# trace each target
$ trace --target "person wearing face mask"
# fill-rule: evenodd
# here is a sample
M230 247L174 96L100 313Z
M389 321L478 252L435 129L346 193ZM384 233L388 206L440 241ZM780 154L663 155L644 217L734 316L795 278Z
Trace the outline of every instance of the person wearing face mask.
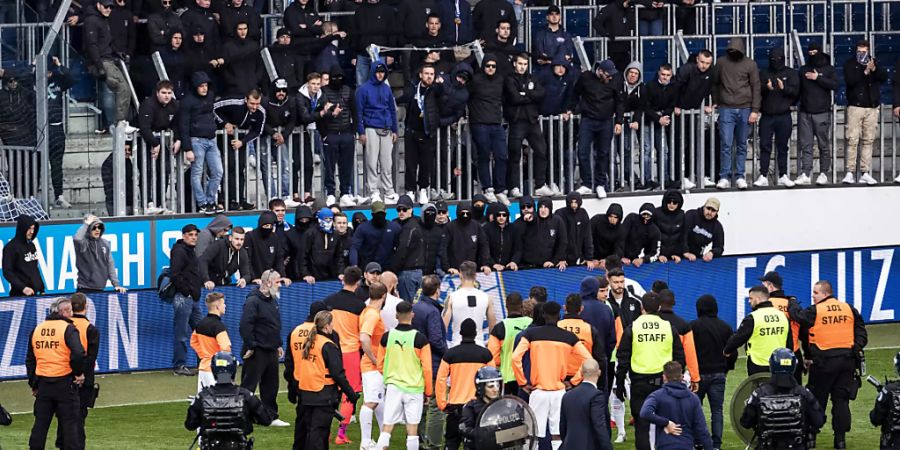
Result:
M423 275L428 275L437 274L442 277L447 271L448 267L447 246L447 233L445 227L437 223L438 213L437 207L433 204L429 203L423 207L421 225L423 252Z
M316 128L322 136L323 174L323 183L326 196L336 196L334 170L337 164L340 177L341 204L348 206L356 204L356 200L353 174L355 165L354 126L356 104L354 90L345 84L343 69L338 65L331 68L329 84L323 86L314 113L316 117Z
M870 174L873 148L878 132L878 125L881 108L881 86L887 79L887 73L872 54L869 41L864 39L857 43L855 57L847 60L844 65L844 75L846 84L847 104L845 131L847 142L845 163L846 173L842 183L853 184L857 166L857 148L861 147L859 162L860 175L857 182L873 185L878 183Z
M660 250L658 260L663 263L671 260L677 263L681 262L681 256L684 252L683 242L685 213L682 208L684 202L682 194L678 190L670 189L665 192L660 206L656 208L653 214L654 220L660 231Z
M399 233L396 238L396 245L391 260L391 270L399 275L397 287L399 297L412 303L420 286L424 263L424 248L423 235L419 218L414 215L412 198L404 194L399 198L396 210L398 215L394 222L400 225Z
M250 256L254 283L259 283L261 274L269 270L273 270L281 274L284 270L284 253L274 229L276 221L276 214L270 211L265 211L259 216L257 228L246 234L245 246ZM289 285L290 280L286 279Z
M672 83L673 69L667 62L658 67L656 79L646 84L645 113L645 121L649 129L645 131L644 142L644 151L645 165L651 162L651 150L654 146L659 154L658 158L664 165L664 169L659 175L658 179L661 184L664 180L663 175L665 175L665 188L676 188L681 186L681 164L676 160L672 163L673 154L669 144L673 130L673 119L677 96L677 87ZM649 171L645 170L645 179L649 178Z
M483 230L487 239L490 252L490 264L493 269L497 271L502 271L506 269L515 271L519 269L516 263L521 257L521 249L519 240L516 235L517 227L510 224L510 216L508 208L504 205L500 203L495 203L493 212L495 217L493 222L488 223L483 226Z
M800 155L799 170L800 174L794 183L801 185L809 185L813 176L814 140L818 144L819 154L819 174L815 181L817 185L828 185L832 171L832 151L830 130L832 125L832 92L839 88L835 69L831 64L831 57L822 51L822 45L818 43L811 43L807 51L807 62L799 69L800 88L799 105L797 113L797 131L798 151Z
M546 197L539 199L537 214L528 210L522 210L522 217L521 224L518 229L518 237L520 241L521 257L519 262L520 268L532 268L541 267L546 268L557 267L561 272L567 268L566 253L568 242L565 223L561 218L552 214L552 199Z
M289 230L284 232L285 238L283 241L285 254L287 261L285 265L286 276L293 280L300 280L305 276L301 274L300 267L307 247L306 242L307 236L306 232L312 228L312 224L315 218L310 207L301 204L296 210L295 215L295 225Z
M502 119L503 92L504 80L498 66L505 63L492 54L486 54L482 61L482 71L475 75L468 85L469 95L468 107L472 138L477 151L478 179L487 200L491 202L501 201L508 205L508 200L503 193L506 189L506 180L508 155L505 130L501 127ZM490 166L493 158L493 168Z
M735 37L730 40L725 57L721 57L716 61L714 80L713 99L714 105L719 111L719 134L721 142L721 166L717 189L729 189L733 180L738 189L744 190L748 187L745 177L745 167L747 148L747 141L751 126L758 121L761 102L761 87L758 68L755 62L746 55L744 38Z
M788 188L793 187L795 183L788 177L788 146L793 126L791 115L791 107L798 99L800 85L798 71L785 65L785 53L783 48L779 47L769 50L769 67L760 73L761 82L763 86L761 111L763 115L760 121L759 129L760 149L760 176L754 183L755 187L768 187L768 175L772 149L772 140L774 136L777 161L778 178L777 184Z
M475 194L472 201L471 218L473 221L478 223L482 225L486 223L488 219L485 213L485 208L490 204L495 202L489 202L487 198L484 194Z
M472 219L473 206L465 202L457 206L457 217L446 226L448 263L449 267L448 273L456 275L460 273L458 269L464 261L474 261L484 274L490 273L490 254L487 238L479 223Z
M401 230L400 223L386 220L386 209L384 203L380 201L375 201L372 206L372 219L361 224L354 232L350 255L350 264L364 268L370 262L376 262L383 267L388 267L395 247L395 241Z
M316 225L309 228L304 234L302 255L298 262L300 276L307 284L314 284L319 280L335 280L344 271L343 252L340 239L336 236L334 224L334 214L329 208L321 208L316 215Z
M623 225L626 235L622 260L624 265L632 264L636 267L649 262L657 256L660 237L659 229L653 221L653 217L655 209L651 203L644 203L637 214L631 213L624 221Z
M594 251L589 217L587 211L582 207L583 201L580 194L573 191L566 196L566 206L556 211L555 215L561 219L566 228L567 242L565 259L568 265L587 265L588 270L592 270L597 267L593 259Z
M354 232L359 229L362 224L368 221L368 219L364 213L358 211L353 214L352 219L352 223L351 227Z
M598 214L591 218L590 222L590 226L592 238L594 266L603 267L605 258L611 255L616 255L620 257L624 254L624 249L625 229L622 225L623 213L623 209L621 205L617 203L611 203L605 214Z

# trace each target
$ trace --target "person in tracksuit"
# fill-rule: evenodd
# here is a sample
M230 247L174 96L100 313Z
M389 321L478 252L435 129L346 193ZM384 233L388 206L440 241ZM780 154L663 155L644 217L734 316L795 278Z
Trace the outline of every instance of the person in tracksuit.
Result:
M227 181L228 189L229 209L233 211L238 210L253 210L254 206L246 201L245 190L246 185L248 153L252 152L251 148L256 144L254 140L262 134L264 125L266 121L266 111L261 105L261 93L255 89L251 89L244 98L225 99L216 102L214 106L214 114L217 125L221 125L228 139L229 147L226 151L226 163L232 176L237 171L237 179L232 178ZM241 135L242 129L247 131Z
M372 202L383 200L389 204L396 203L399 197L394 190L392 169L393 165L393 147L398 137L396 105L390 86L386 81L388 73L388 67L382 60L377 60L373 63L369 81L358 88L355 95L356 105L356 129L360 143L365 147L366 184Z

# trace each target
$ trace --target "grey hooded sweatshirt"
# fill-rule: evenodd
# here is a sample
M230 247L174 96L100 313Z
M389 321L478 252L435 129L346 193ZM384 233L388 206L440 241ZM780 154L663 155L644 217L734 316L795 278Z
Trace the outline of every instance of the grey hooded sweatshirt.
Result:
M110 243L102 238L102 233L105 232L105 225L101 220L97 219L89 223L83 224L75 234L74 241L76 252L77 286L79 290L85 289L90 290L101 290L105 289L107 281L111 281L113 287L119 287L120 283L118 278L114 261L112 257ZM95 225L99 225L101 229L101 236L95 239L91 236L89 232Z
M735 37L731 39L728 48L729 55L720 56L716 62L713 94L714 102L721 108L729 108L742 109L749 108L754 112L759 112L761 104L761 86L758 67L754 61L746 56L745 44L742 38Z
M198 239L194 251L198 259L198 260L209 246L217 239L216 235L226 229L232 228L232 222L228 217L223 214L218 214L198 235Z

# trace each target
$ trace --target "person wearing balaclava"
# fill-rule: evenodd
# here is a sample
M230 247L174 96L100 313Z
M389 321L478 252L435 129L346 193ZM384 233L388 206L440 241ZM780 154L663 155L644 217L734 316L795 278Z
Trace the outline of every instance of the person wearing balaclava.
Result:
M352 215L352 219L351 224L353 232L358 229L360 225L368 221L368 216L367 218L363 212L357 211Z
M494 203L489 201L484 194L474 194L472 202L471 219L476 222L480 224L484 224L488 220L485 213L485 209L489 203Z
M556 267L561 271L567 268L566 253L568 241L565 224L561 218L552 214L552 198L543 196L538 202L537 211L523 210L521 219L522 223L518 231L520 242L521 253L520 268L547 268Z
M814 142L817 142L820 156L819 162L820 172L815 181L816 185L825 185L830 182L832 163L832 149L830 131L833 122L831 114L832 110L832 94L839 86L835 69L832 65L830 55L823 52L822 45L814 42L808 46L806 64L799 69L800 92L797 116L797 136L799 160L799 176L794 180L797 185L809 185L813 176Z
M501 125L503 118L502 114L504 79L500 73L499 65L505 63L492 54L486 54L482 61L482 71L476 74L467 86L469 91L469 119L471 126L472 137L477 153L478 178L486 198L490 202L500 201L508 205L509 201L505 194L508 156L505 131ZM490 164L493 158L493 168Z
M761 103L761 86L758 67L754 61L747 56L744 38L735 37L730 40L725 56L717 59L714 72L713 101L719 111L719 134L721 142L721 165L717 189L729 189L733 181L737 188L742 190L748 187L745 177L745 167L748 135L753 124L758 121Z
M315 225L309 227L304 236L304 248L298 263L300 277L308 284L315 284L316 281L337 279L338 275L343 273L344 267L340 242L334 231L334 214L329 208L321 208L315 216Z
M246 234L245 245L250 256L254 282L258 284L261 274L267 270L274 270L280 274L284 274L284 251L279 241L274 229L277 219L275 214L271 211L265 211L260 214L257 227ZM286 278L288 285L290 280Z
M595 265L601 265L607 256L614 255L621 257L624 253L625 228L621 225L624 218L622 205L613 202L609 206L605 214L598 214L591 218L590 223L594 253L593 257Z
M400 232L401 227L399 223L392 221L387 221L385 204L379 200L372 204L372 217L370 221L364 222L356 229L353 235L350 253L350 264L360 267L365 267L370 262L376 262L383 267L390 267L391 258L395 247L395 241Z
M673 82L673 67L665 62L658 68L655 79L647 83L645 102L645 122L649 130L652 126L653 139L652 144L656 149L660 159L664 159L666 180L665 181L665 188L680 187L682 178L680 172L672 173L669 168L673 157L672 152L664 142L669 142L669 138L674 132L674 110L676 105L678 90ZM649 131L645 130L644 140L645 182L650 179L651 173L649 166L652 160L650 150L651 141ZM681 170L680 164L676 163L676 172ZM652 183L653 187L657 187L656 183ZM661 156L665 152L665 159ZM662 183L662 179L657 180Z
M487 238L480 224L472 218L473 207L470 202L462 202L457 206L456 219L445 226L447 237L448 273L453 274L458 274L460 265L466 261L473 261L485 274L490 273L490 253Z
M760 73L762 88L762 103L761 108L762 116L759 127L760 153L760 174L758 179L754 182L754 186L765 187L769 185L768 176L774 138L777 161L777 185L789 188L795 184L788 175L788 147L793 127L791 108L797 101L800 87L798 71L786 65L784 47L771 48L769 55L769 67Z
M300 205L295 212L295 222L293 227L289 230L283 232L285 236L282 240L287 261L285 265L285 276L293 280L299 280L303 277L300 270L300 264L303 257L306 246L307 231L311 228L315 217L310 207L305 205ZM276 228L278 227L276 215Z
M443 276L449 268L448 264L447 249L447 235L446 228L437 224L437 217L438 213L437 208L434 204L428 203L422 209L421 227L423 248L423 275L437 274Z
M482 228L487 238L490 252L490 263L492 268L497 271L502 271L507 269L515 271L518 270L517 262L521 255L520 243L515 234L518 227L514 227L511 223L509 208L501 203L495 203L491 205L494 220L488 223L484 224Z
M661 205L654 210L653 217L656 224L660 231L660 247L658 261L664 263L670 260L679 263L686 249L684 245L684 227L685 213L682 208L684 203L683 196L678 190L670 189L664 193Z
M581 194L574 191L566 195L566 206L554 212L562 221L566 228L567 242L565 258L568 265L582 265L586 264L589 270L596 268L593 259L594 252L590 224L590 219L587 212L582 206L583 202Z
M316 109L313 113L316 123L316 128L321 135L323 155L323 183L326 196L337 196L334 170L337 165L340 177L339 191L341 195L340 200L342 208L357 205L354 186L353 171L355 148L354 136L355 98L354 90L345 83L343 69L337 64L329 71L330 79L328 85L321 87L322 96L318 97Z
M845 167L847 173L842 184L854 184L857 166L857 149L859 149L859 177L858 182L873 185L878 183L869 173L873 168L871 164L874 144L878 134L878 125L881 112L881 86L888 78L886 70L887 60L883 63L873 56L870 42L866 38L857 42L854 57L846 59L843 66L847 105L845 127L846 144Z
M633 213L628 215L623 224L626 233L622 263L627 265L632 263L636 268L645 263L649 263L658 253L660 234L659 229L653 221L655 209L650 202L642 204L638 214Z

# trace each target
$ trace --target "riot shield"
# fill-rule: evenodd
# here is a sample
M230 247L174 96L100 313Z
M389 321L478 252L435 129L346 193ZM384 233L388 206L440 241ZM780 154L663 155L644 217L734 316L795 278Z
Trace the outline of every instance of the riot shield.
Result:
M538 441L536 434L536 421L533 413L527 403L515 396L507 396L499 399L484 408L476 421L478 425L475 434L475 448L482 450L497 450L506 449L537 450Z
M769 381L770 377L770 373L757 373L743 380L736 389L731 399L730 410L731 423L735 432L745 444L749 445L754 438L755 430L751 429L745 428L740 424L740 419L746 403L755 389L761 384Z

